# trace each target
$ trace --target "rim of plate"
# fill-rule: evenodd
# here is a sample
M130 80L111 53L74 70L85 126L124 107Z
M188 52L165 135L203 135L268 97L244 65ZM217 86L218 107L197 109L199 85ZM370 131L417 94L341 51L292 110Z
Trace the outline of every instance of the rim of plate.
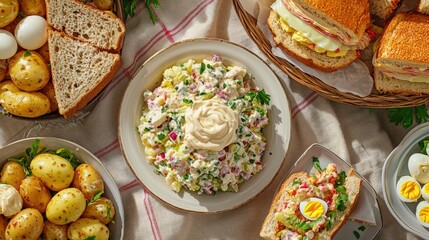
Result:
M147 59L136 71L133 75L127 86L124 94L121 100L118 121L118 133L119 143L122 154L125 159L128 166L136 178L144 188L146 190L153 196L160 201L176 209L188 212L203 213L216 213L228 211L235 209L247 203L259 195L272 183L284 164L285 158L289 148L290 143L292 126L291 121L290 103L287 97L285 88L282 82L268 64L260 57L246 48L236 43L224 39L216 38L193 38L176 42L160 50ZM255 60L271 74L274 81L281 87L280 92L281 96L287 103L283 105L287 110L287 130L284 147L285 147L284 152L281 157L279 165L269 181L255 194L254 194L247 199L228 208L218 209L213 211L201 209L177 206L167 199L162 198L141 179L132 163L126 149L127 147L122 135L121 124L123 120L121 115L124 103L126 100L127 94L130 90L130 86L136 81L136 76L144 69L146 65L166 52L183 44L189 44L193 42L206 42L204 41L215 44L225 44L230 45L234 48L239 49L244 52L255 58ZM173 65L184 58L182 57L170 59L170 63L168 67ZM262 172L258 172L257 174L247 181L240 184L240 191L231 194L239 194L243 184L247 183ZM188 54L188 59L193 56L206 55L209 54ZM142 163L154 168L155 167L151 165L144 159ZM181 192L185 191L192 195L198 194L184 189ZM213 55L218 51L214 49L210 49ZM266 149L264 155L268 154L268 149ZM167 68L163 66L161 72ZM140 141L137 145L143 145ZM165 184L164 182L160 182L160 184ZM170 189L172 193L174 191ZM178 193L173 193L177 195Z
M398 145L398 146L393 149L390 154L386 158L382 170L382 187L383 197L386 204L390 212L394 217L400 225L408 231L424 239L428 238L428 235L423 235L412 227L402 220L401 216L402 214L392 207L392 200L393 196L387 193L389 188L389 181L386 180L388 174L387 171L394 171L393 175L397 178L397 176L399 169L391 169L392 162L395 158L399 154L401 149L405 147L409 144L409 141L414 141L412 138L414 134L415 134L422 129L429 126L429 122L418 125L405 135L405 136ZM402 160L397 160L399 165ZM429 134L429 131L426 133ZM409 208L408 206L405 207Z
M112 201L115 202L118 209L115 209L117 215L120 221L121 225L120 230L119 228L120 239L123 239L124 235L125 223L125 218L123 205L122 201L122 197L120 193L119 189L113 177L105 165L93 154L89 150L82 146L76 143L62 138L52 137L30 137L14 141L3 146L0 146L0 151L6 148L11 148L15 145L21 144L25 142L29 142L30 143L37 139L39 139L43 145L43 141L51 141L57 143L60 145L64 144L67 145L72 146L76 149L72 149L74 153L78 151L82 152L92 158L90 161L94 161L101 167L103 172L107 175L108 179L103 179L106 187L108 180L110 183L109 190L112 196ZM113 229L118 224L113 224ZM118 198L113 198L115 194ZM84 163L88 162L85 158ZM22 152L25 152L25 149L22 149Z

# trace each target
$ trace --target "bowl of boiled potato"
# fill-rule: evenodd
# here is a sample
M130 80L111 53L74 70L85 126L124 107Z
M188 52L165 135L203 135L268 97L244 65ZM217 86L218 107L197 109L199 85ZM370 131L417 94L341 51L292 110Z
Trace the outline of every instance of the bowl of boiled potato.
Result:
M50 60L49 49L47 40L49 26L46 20L46 7L45 0L0 0L0 114L19 118L44 120L62 117L58 112L58 105L55 96L55 91L51 79ZM83 2L101 10L111 11L123 20L122 4L121 0L88 0ZM80 112L87 112L93 107L101 93L100 93Z
M124 211L119 190L110 173L94 155L82 147L74 143L63 139L47 137L21 139L20 140L0 148L0 239L10 240L15 239L43 240L58 239L94 239L98 240L123 239L124 229Z

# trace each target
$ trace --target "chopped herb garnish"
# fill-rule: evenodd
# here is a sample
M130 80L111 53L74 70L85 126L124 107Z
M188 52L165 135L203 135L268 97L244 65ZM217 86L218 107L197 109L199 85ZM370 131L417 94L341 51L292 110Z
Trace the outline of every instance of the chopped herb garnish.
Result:
M427 153L426 149L429 142L429 139L427 138L424 139L419 141L418 144L420 148L420 153L424 154L428 154Z
M146 127L144 129L145 132L149 132L150 130L150 128Z
M90 236L86 238L84 239L86 240L96 240L96 236Z
M188 99L183 99L183 101L182 99L183 103L187 104L191 104L194 102L192 100Z
M347 207L348 196L345 189L344 185L340 185L342 186L339 186L335 189L338 191L339 195L337 199L336 200L336 209L341 212L345 210Z
M335 187L342 185L344 185L345 179L346 179L346 175L345 171L341 171L338 176L338 178L335 182Z
M201 63L200 74L203 74L206 68L206 66L203 62Z
M111 223L115 224L115 222L111 216L111 206L109 203L107 206L107 216Z
M301 184L302 181L299 179L297 180L295 180L292 185Z
M89 205L95 202L100 199L103 193L104 193L103 191L99 191L97 194L96 193L88 203L88 205Z
M251 100L255 99L261 103L263 105L269 105L270 99L270 95L266 93L264 89L257 92L252 92L247 95L249 95Z
M82 161L81 161L74 156L70 149L66 148L60 148L56 150L48 150L47 153L51 153L52 154L57 155L65 159L70 162L74 169L76 169L81 163L82 165Z
M24 52L24 57L26 57L31 56L31 52L27 50L27 51Z
M360 226L358 229L361 231L365 231L366 229L366 227L364 226Z
M360 234L356 231L353 231L353 233L358 240L360 238Z
M167 136L163 133L159 133L157 136L160 141L161 139L161 141L165 139L166 137Z
M317 157L313 157L312 159L314 168L318 171L321 172L323 171L320 165L320 162L318 158Z

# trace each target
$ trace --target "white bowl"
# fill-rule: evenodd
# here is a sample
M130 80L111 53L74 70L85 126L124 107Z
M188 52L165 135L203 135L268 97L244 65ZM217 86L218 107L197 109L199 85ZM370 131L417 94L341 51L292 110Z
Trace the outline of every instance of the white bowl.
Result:
M408 168L408 159L412 154L420 152L418 144L419 141L429 136L429 123L425 123L417 126L408 133L397 147L390 153L385 162L382 171L382 186L384 199L389 210L396 219L405 229L414 234L426 239L429 239L429 229L422 226L418 221L415 214L416 207L419 201L425 201L421 197L417 203L405 203L400 200L396 192L396 185L399 178L405 175L410 175Z
M95 168L104 180L105 187L104 196L105 196L113 201L115 210L114 224L112 223L109 224L110 235L110 239L123 239L124 229L124 211L120 193L118 188L110 173L108 171L96 156L84 148L77 144L64 139L49 137L38 137L36 138L28 138L16 141L0 148L0 166L3 166L9 158L24 156L26 148L30 147L36 139L40 139L40 146L45 147L49 150L55 150L59 148L67 148L71 150L76 158L90 165Z
M257 56L241 46L220 39L192 39L177 43L157 53L143 64L132 79L127 88L121 103L119 121L119 137L123 153L131 169L137 178L144 186L153 195L170 205L180 209L196 212L218 212L239 207L260 193L275 177L282 164L289 145L291 128L291 122L289 102L281 84L271 69ZM144 147L136 130L143 108L143 92L154 89L161 81L163 71L171 66L189 59L201 59L205 56L209 58L214 54L221 56L225 64L242 66L255 76L254 84L271 95L270 111L269 115L270 123L264 130L267 141L267 148L262 160L265 168L240 186L238 193L224 192L218 192L215 196L203 195L183 190L176 194L167 184L164 178L154 173L155 167L148 163L144 151Z

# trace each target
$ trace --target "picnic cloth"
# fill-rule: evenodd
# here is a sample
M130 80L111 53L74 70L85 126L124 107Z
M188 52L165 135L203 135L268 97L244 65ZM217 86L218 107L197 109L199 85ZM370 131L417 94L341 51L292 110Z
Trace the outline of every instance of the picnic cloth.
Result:
M70 120L57 119L46 121L28 121L0 115L0 146L25 137L46 136L60 137L77 143L94 153L105 165L113 176L120 190L125 209L125 239L147 240L176 239L259 239L259 231L277 188L290 168L303 152L313 143L319 143L331 150L349 163L372 184L378 194L384 225L380 239L418 239L401 227L389 212L382 198L381 171L385 159L388 155L410 129L404 129L389 122L386 110L375 110L345 105L327 100L316 93L292 80L268 60L246 33L236 13L232 1L220 0L190 0L182 1L160 0L161 9L154 9L159 21L153 25L141 0L137 7L136 15L126 22L127 30L122 55L122 67L117 75L107 87L100 98L90 110ZM136 179L121 153L117 134L119 105L124 92L132 76L143 62L159 50L181 40L199 37L214 37L228 40L245 47L256 54L269 64L283 83L291 108L292 125L290 146L279 173L272 183L258 196L239 208L222 213L210 214L191 213L177 209L167 205L148 193Z

